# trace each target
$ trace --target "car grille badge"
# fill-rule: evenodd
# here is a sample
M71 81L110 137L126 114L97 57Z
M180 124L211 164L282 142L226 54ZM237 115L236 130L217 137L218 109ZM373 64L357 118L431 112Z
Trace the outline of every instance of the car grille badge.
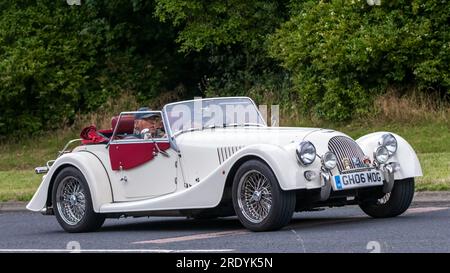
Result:
M347 158L343 158L343 161L342 159L344 167L346 170L350 170L351 168L350 164L350 160Z
M365 167L364 166L359 158L355 157L352 157L352 161L354 165L355 166L361 168Z

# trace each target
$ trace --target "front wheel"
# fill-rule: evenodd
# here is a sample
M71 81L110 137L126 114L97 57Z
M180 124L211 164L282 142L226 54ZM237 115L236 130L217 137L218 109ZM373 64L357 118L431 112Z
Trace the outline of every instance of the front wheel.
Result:
M368 215L375 218L381 218L394 217L399 215L406 211L409 207L412 201L414 194L414 178L408 178L401 180L397 180L394 182L394 186L391 192L386 194L381 198L377 200L369 201L362 201L359 205L362 210Z
M94 212L89 188L84 176L78 169L71 167L66 167L57 176L54 183L52 191L52 202L56 218L61 226L65 231L73 233L78 232L83 232L94 231L100 228L105 221L105 217L102 215Z
M233 207L241 223L247 228L253 231L266 231L279 229L288 224L292 217L295 207L296 197L294 191L283 191L280 187L276 178L271 169L264 163L258 160L249 160L241 165L234 178L232 192Z

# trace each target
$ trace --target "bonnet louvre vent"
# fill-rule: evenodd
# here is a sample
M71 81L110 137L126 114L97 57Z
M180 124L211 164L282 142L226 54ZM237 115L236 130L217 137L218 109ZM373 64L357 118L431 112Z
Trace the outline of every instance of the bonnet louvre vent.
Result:
M245 146L229 146L227 147L221 147L217 148L218 157L219 161L219 164L221 164L225 161L235 153Z

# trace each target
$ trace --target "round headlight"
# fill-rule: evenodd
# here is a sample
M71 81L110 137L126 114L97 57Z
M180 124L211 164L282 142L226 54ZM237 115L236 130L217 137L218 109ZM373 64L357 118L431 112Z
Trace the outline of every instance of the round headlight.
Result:
M374 154L374 157L378 163L382 164L386 163L389 158L389 153L388 149L384 146L381 146L377 148Z
M388 134L384 134L379 141L379 145L381 146L385 146L387 148L389 155L390 156L394 154L397 150L397 141L395 137L391 134L390 133Z
M336 167L337 163L337 159L335 154L329 151L323 155L322 160L323 166L328 170L330 170Z
M314 146L311 142L307 141L302 141L299 145L296 150L297 158L302 165L308 165L314 162L316 155L316 150Z

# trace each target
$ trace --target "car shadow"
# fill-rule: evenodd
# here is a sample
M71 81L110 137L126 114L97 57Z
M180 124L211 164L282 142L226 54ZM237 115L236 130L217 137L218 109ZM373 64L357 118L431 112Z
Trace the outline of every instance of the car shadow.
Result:
M321 226L328 226L332 227L337 225L353 223L362 223L367 222L375 220L367 216L351 216L343 217L326 217L308 218L304 218L296 217L298 218L293 218L288 226L286 226L286 229L290 229L303 230L312 229Z
M236 217L231 217L201 220L182 218L183 217L175 218L172 217L164 219L160 217L156 220L151 217L146 220L141 220L135 219L140 222L129 223L120 223L120 220L108 220L105 224L99 231L107 231L111 232L122 231L191 231L193 230L198 231L222 231L242 229L243 227Z
M120 223L120 220L108 220L105 224L99 231L110 232L135 231L203 231L208 232L225 231L245 229L236 217L231 217L201 220L182 218L162 218L154 219L150 218L141 220L138 218L134 220L140 222L131 222L128 219L127 223ZM353 216L331 217L325 217L303 218L300 214L291 220L289 224L282 229L308 229L320 226L331 226L349 223L361 223L376 220L367 216Z

